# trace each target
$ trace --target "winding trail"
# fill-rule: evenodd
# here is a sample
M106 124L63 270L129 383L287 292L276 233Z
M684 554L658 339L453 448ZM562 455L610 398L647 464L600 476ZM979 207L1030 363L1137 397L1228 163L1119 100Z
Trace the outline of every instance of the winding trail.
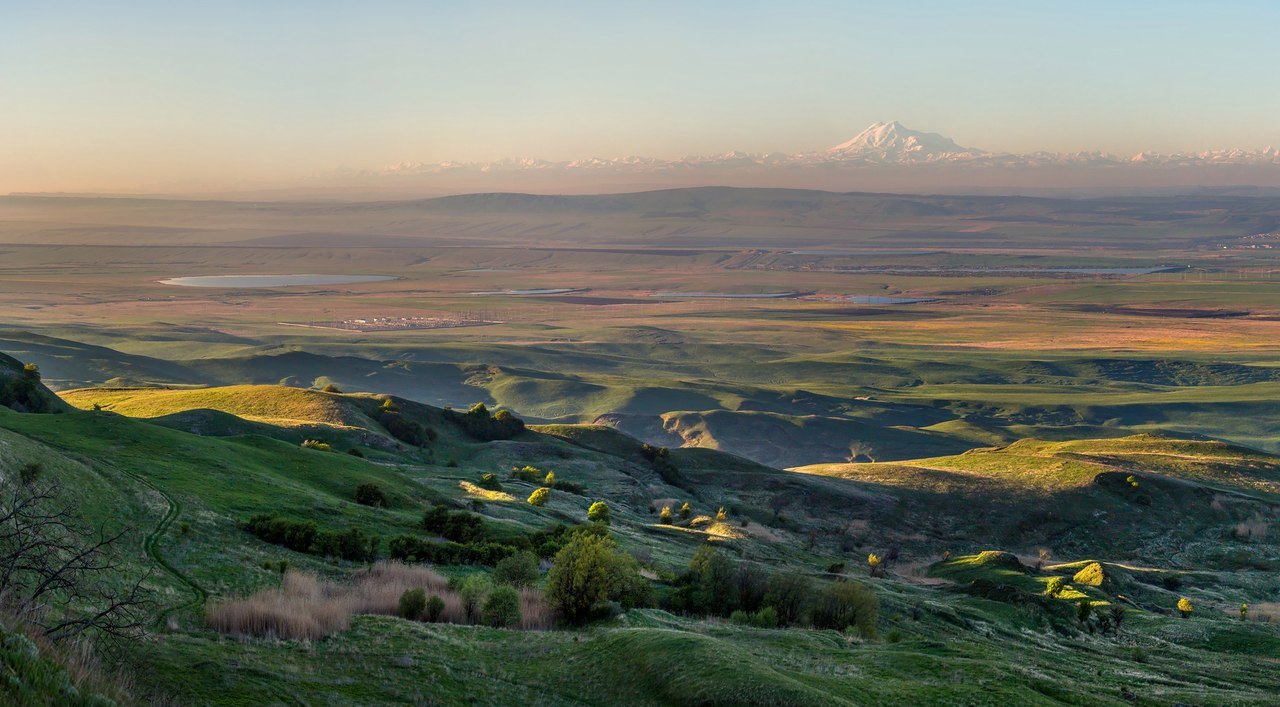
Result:
M182 505L169 494L150 481L135 473L117 468L123 474L152 490L164 498L168 506L166 514L144 540L143 549L147 556L191 591L192 597L186 602L168 607L157 615L157 623L163 623L172 612L194 606L202 605L208 597L208 592L175 567L160 554L159 541L169 529L182 511Z

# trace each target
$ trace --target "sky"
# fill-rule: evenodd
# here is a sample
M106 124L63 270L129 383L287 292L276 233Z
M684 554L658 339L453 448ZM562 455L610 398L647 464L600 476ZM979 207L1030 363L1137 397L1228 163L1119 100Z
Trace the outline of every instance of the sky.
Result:
M1280 96L1274 74L1280 63L1280 3L1273 0L1196 2L1174 0L950 2L923 0L754 2L750 0L467 2L291 2L84 2L0 0L0 191L182 191L306 183L343 168L373 170L401 162L484 161L519 155L553 160L638 155L665 158L730 151L793 152L829 148L880 119L946 135L962 145L1009 152L1100 150L1121 154L1280 145Z

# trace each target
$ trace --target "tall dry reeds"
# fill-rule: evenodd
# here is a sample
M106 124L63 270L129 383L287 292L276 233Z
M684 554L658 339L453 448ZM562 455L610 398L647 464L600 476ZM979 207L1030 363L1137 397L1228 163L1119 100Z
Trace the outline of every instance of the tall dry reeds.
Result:
M428 596L438 595L445 605L438 620L443 623L465 624L469 621L460 595L449 587L449 579L429 568L395 562L383 562L356 574L350 582L325 582L310 574L291 570L285 573L281 587L261 590L247 597L220 601L209 605L206 615L209 625L219 631L238 636L258 636L294 640L316 640L346 629L350 624L351 616L361 614L398 616L399 598L407 590L422 588ZM553 627L556 618L554 610L537 589L525 588L520 591L521 629L539 630Z

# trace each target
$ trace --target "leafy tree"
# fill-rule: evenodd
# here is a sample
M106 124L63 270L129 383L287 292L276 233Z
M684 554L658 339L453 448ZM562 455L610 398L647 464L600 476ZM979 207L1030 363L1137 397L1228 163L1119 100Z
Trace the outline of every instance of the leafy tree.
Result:
M534 490L528 498L527 502L532 505L537 506L544 506L550 495L550 489L545 487L541 487Z
M799 622L807 615L812 594L812 582L805 575L789 572L775 572L768 577L764 601L765 606L772 607L777 614L780 625L787 625Z
M870 553L867 558L867 562L871 576L877 576L882 562L881 558L876 553Z
M1248 619L1248 605L1245 603L1241 603L1239 611L1241 620L1246 622Z
M609 601L619 601L624 607L644 605L652 601L650 584L639 574L639 567L634 558L618 551L612 538L582 534L575 537L557 553L547 580L546 594L548 601L558 608L567 623L580 625L588 621L602 603Z
M1057 597L1066 589L1066 582L1064 578L1060 576L1055 576L1050 578L1046 585L1045 594L1051 597Z
M517 590L508 586L499 586L492 590L485 601L482 611L483 623L495 627L507 627L518 626L521 620L520 599Z
M1189 618L1194 609L1192 603L1187 597L1181 597L1177 603L1176 607L1183 619Z
M702 545L690 561L689 570L695 582L691 600L692 608L698 611L724 616L740 606L737 588L737 574L734 563L710 545Z
M1087 598L1082 598L1078 600L1076 608L1077 612L1077 618L1081 624L1086 624L1092 613L1093 605L1091 601Z
M438 594L432 594L426 602L425 607L425 615L428 621L433 622L437 622L441 616L445 608L444 600Z
M660 510L659 519L661 524L670 525L673 519L673 515L670 506L665 506Z
M419 619L423 615L427 605L427 602L424 589L420 588L415 588L404 591L399 599L398 606L398 614L403 618L414 620Z
M378 484L372 482L368 482L357 487L355 494L355 499L357 503L368 506L377 507L386 507L388 504L387 496Z
M1115 632L1118 633L1126 614L1126 611L1124 607L1118 604L1112 604L1110 607L1110 616L1112 625Z
M813 610L813 622L816 627L842 631L851 626L856 626L860 634L866 637L874 636L879 604L875 593L864 585L846 580L838 580L826 586L816 597Z
M690 518L692 514L692 508L689 502L685 502L679 510L679 514L680 518L686 520Z
M524 551L510 556L499 561L495 566L493 574L494 580L497 584L512 586L518 588L530 586L536 582L540 575L537 558L532 552Z
M596 501L588 509L587 517L589 521L602 523L607 525L610 524L610 511L607 505L604 501Z
M543 485L547 487L554 487L556 483L556 477L554 471L548 471L543 481Z
M485 598L490 592L492 585L489 579L484 574L472 574L463 579L459 588L459 594L462 600L463 607L469 621L476 621L480 616Z

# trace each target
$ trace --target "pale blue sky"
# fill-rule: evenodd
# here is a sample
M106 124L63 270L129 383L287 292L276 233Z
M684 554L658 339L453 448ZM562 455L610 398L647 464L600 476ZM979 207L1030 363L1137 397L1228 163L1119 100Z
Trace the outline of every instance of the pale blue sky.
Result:
M402 161L485 160L515 155L559 159L636 154L666 158L731 150L795 152L838 144L875 120L898 120L913 128L944 133L964 145L996 150L1167 151L1280 144L1279 44L1280 2L1096 2L791 1L569 2L14 2L0 0L0 190L141 188L169 184L214 185L252 178L283 183L347 166L364 170Z

